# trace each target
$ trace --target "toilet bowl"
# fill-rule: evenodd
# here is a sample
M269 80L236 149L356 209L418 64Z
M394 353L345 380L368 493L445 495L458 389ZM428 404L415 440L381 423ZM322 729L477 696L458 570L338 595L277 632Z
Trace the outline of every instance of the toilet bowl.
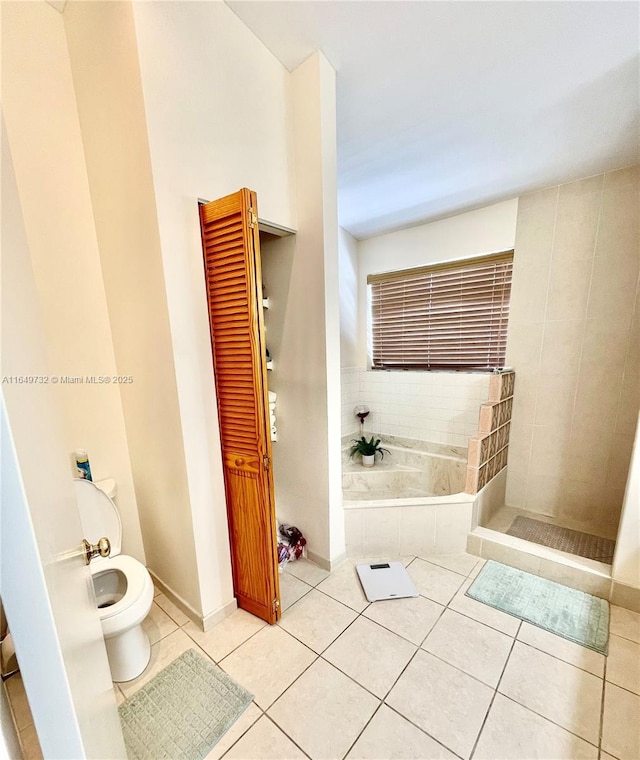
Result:
M119 514L114 502L103 490L90 481L79 479L74 482L84 536L93 545L104 535L111 541L110 557L95 557L89 564L113 682L131 681L143 672L150 660L150 642L141 624L150 611L153 600L153 584L146 568L134 558L121 554L122 527Z

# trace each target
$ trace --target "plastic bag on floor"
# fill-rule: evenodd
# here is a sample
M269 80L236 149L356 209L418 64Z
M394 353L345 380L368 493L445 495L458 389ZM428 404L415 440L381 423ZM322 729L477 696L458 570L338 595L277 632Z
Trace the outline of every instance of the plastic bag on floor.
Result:
M287 524L281 524L279 527L278 550L278 557L279 569L282 570L287 563L299 559L303 553L303 548L306 544L306 540L298 528Z

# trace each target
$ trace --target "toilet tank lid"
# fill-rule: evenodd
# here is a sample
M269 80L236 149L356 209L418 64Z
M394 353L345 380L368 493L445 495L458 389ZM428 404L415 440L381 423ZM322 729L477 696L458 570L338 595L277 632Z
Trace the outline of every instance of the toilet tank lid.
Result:
M114 478L108 478L97 481L95 481L95 485L106 494L109 498L114 499L117 493L117 486L116 482Z

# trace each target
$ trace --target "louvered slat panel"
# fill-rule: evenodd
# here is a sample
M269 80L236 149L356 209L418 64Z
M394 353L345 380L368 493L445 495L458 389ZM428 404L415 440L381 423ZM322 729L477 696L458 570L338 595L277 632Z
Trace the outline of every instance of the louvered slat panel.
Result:
M275 516L271 470L263 462L270 462L271 446L268 431L264 330L262 325L260 271L257 230L250 227L249 206L255 208L255 194L243 190L236 194L202 206L200 210L204 260L214 365L235 593L240 606L272 623L279 619L279 609L274 608L273 601L279 597L277 570L277 548L275 544Z

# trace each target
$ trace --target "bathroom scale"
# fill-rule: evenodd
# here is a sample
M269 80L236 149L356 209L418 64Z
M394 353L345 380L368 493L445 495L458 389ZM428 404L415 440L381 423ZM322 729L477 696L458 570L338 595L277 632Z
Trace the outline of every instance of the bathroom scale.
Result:
M370 564L358 564L356 568L365 596L370 602L393 599L420 596L415 586L402 562L396 561L394 562L381 562Z

